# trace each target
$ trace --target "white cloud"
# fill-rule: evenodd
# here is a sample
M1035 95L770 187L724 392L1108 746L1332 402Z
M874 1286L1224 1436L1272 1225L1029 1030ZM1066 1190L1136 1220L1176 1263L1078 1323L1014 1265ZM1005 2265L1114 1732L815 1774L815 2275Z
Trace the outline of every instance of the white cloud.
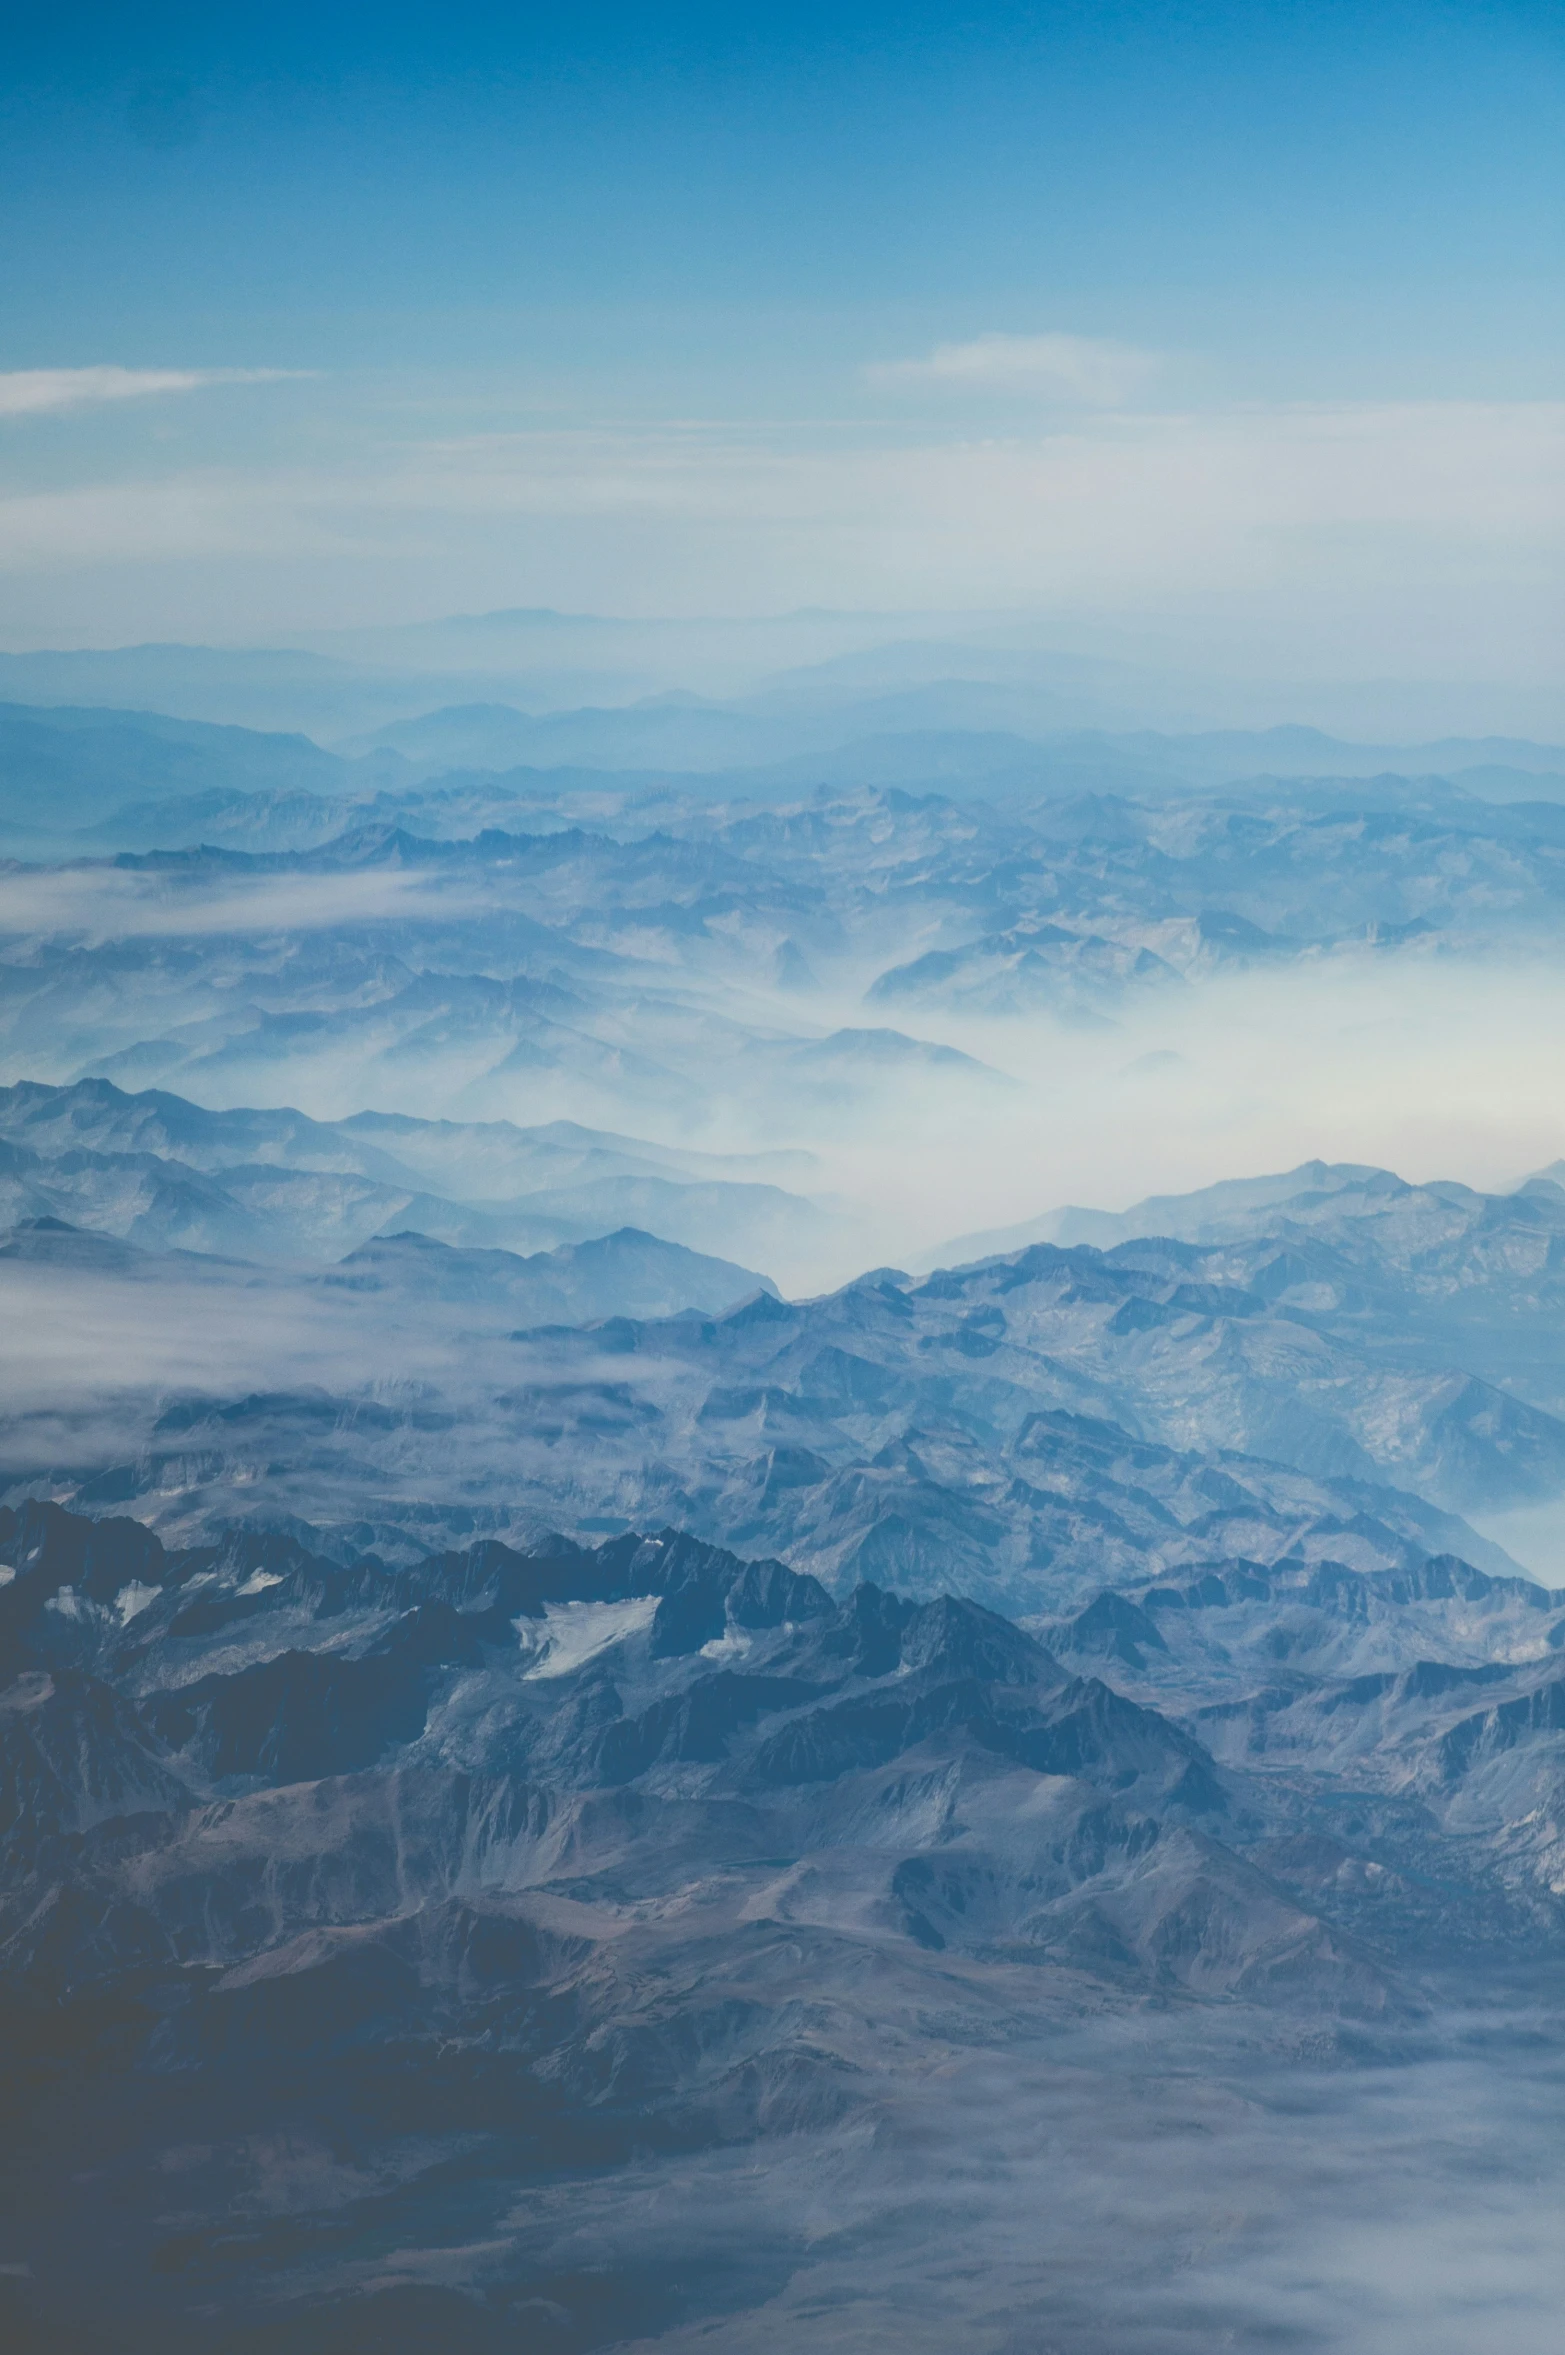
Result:
M0 876L0 939L83 938L96 943L134 937L175 937L307 929L394 919L418 913L415 903L430 891L430 879L416 870L381 868L315 875L246 877L219 889L184 885L180 870L130 872L99 864ZM456 893L441 896L441 913L460 916L481 903Z
M1202 669L1305 677L1555 681L1565 572L1565 403L1404 402L1073 414L994 434L684 424L631 429L541 429L424 440L364 436L327 463L197 469L0 492L0 635L37 642L50 597L78 636L84 599L101 642L160 634L238 637L259 606L272 633L303 616L546 603L570 610L768 613L815 605L926 611L1015 608L1156 627L1160 642L1195 648Z
M111 364L74 368L0 372L0 418L52 413L73 408L164 394L188 392L216 385L275 382L300 372L272 369L230 369L206 370L132 369Z
M926 357L871 365L865 372L871 383L893 387L903 385L1003 395L1029 395L1093 407L1112 407L1124 401L1160 364L1157 355L1113 342L1062 333L1023 335L991 332L964 343L941 343Z

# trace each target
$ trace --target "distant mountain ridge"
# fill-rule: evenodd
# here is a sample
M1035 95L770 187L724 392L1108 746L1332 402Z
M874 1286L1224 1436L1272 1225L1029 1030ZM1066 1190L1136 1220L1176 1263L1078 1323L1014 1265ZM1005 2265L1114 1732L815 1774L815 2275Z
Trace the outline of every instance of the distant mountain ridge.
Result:
M1497 1216L1497 1204L1514 1205L1510 1215L1528 1225L1552 1205L1552 1195L1528 1199L1539 1187L1561 1192L1565 1163L1557 1163L1522 1182L1512 1194L1495 1196L1447 1179L1418 1186L1371 1165L1326 1162L1316 1159L1287 1172L1224 1181L1181 1195L1152 1197L1119 1214L1069 1206L1011 1228L957 1238L938 1249L942 1262L951 1263L958 1254L1004 1253L1038 1242L1106 1248L1137 1238L1163 1236L1198 1244L1234 1243L1295 1226L1341 1242L1360 1232L1392 1233L1398 1223L1419 1222L1426 1232L1432 1216L1443 1240L1454 1241Z
M668 1230L669 1246L779 1224L807 1225L815 1215L808 1203L759 1177L717 1174L752 1167L742 1159L649 1145L556 1122L525 1131L502 1122L472 1127L371 1113L323 1123L291 1110L209 1110L162 1090L123 1091L107 1080L85 1080L67 1089L28 1081L0 1091L0 1212L8 1221L57 1216L147 1245L282 1260L334 1259L400 1221L442 1241L469 1247L550 1249L646 1222Z
M313 810L415 792L452 775L515 776L514 795L526 799L525 775L575 770L627 782L630 789L763 799L829 782L839 787L898 785L988 795L1004 803L1092 790L1153 797L1228 790L1269 779L1364 781L1392 773L1448 780L1451 790L1498 802L1558 798L1565 792L1565 748L1514 737L1445 738L1426 743L1353 744L1306 726L1189 734L1060 725L1050 694L1038 701L1017 688L949 680L885 695L799 706L785 698L726 704L667 694L605 705L540 711L494 701L436 706L326 747L297 724L264 729L113 701L0 702L0 826L18 840L63 852L79 837L127 842L156 831L159 808L182 839L204 820L222 830L253 833L267 800L290 811L296 828L318 826ZM91 677L92 656L66 657L62 683ZM0 687L16 667L42 658L0 656Z

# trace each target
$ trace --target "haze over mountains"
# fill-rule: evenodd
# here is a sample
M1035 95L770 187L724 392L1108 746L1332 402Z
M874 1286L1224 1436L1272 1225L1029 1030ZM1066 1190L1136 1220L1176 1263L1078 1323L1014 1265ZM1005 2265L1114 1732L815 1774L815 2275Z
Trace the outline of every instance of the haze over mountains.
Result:
M645 704L655 697L686 705L737 704L785 716L896 694L965 698L969 712L1002 694L1046 726L1174 730L1274 726L1280 713L1368 740L1392 741L1442 709L1440 683L1424 675L1399 687L1392 679L1256 678L1213 662L1060 647L1029 613L809 610L777 615L634 618L529 607L361 628L295 629L266 644L155 643L32 649L0 656L4 700L38 706L105 706L160 712L181 720L298 730L330 742L405 724L445 709L495 704L538 715ZM1436 735L1481 734L1470 717L1465 728L1437 720ZM1517 709L1515 692L1489 696L1496 709ZM1470 716L1483 700L1466 687Z
M89 1075L226 1107L288 1103L324 1121L372 1111L537 1129L562 1119L659 1146L739 1155L814 1152L813 1182L753 1171L826 1212L777 1211L795 1227L715 1233L719 1251L808 1288L884 1258L926 1258L945 1235L1012 1224L1062 1199L1130 1200L1147 1189L1138 1157L1150 1120L1185 1185L1225 1173L1214 1137L1245 1133L1249 1168L1288 1166L1319 1149L1315 1108L1340 1104L1340 1024L1362 1009L1347 1157L1396 1164L1411 1144L1426 1175L1449 1174L1427 1133L1436 1063L1481 1093L1494 1151L1481 1182L1511 1185L1559 1149L1520 1069L1502 1090L1504 1058L1546 1050L1550 993L1522 981L1517 962L1552 956L1562 849L1557 750L1515 741L1357 747L1291 727L1252 737L1110 731L1033 739L895 727L868 742L851 712L837 748L747 769L419 766L388 748L348 758L310 740L86 708L12 710L0 913L8 938L0 1019L9 1076L65 1085ZM922 1189L902 1193L883 1118L920 1139ZM1284 1099L1268 1042L1280 1021L1298 1049ZM986 1140L966 1167L948 1167L955 1135ZM787 721L751 702L774 745ZM1069 1100L1070 1119L1045 1121L1044 1103ZM678 702L644 716L683 726Z
M31 9L6 21L0 456L0 2355L1558 2355L1565 2290L1565 413L1558 393L1565 53L1558 9L1485 5L711 8Z
M652 788L755 799L794 784L807 791L827 772L838 785L936 787L1008 801L1046 791L1190 792L1272 775L1444 777L1480 799L1561 798L1565 749L1512 736L1443 734L1414 742L1389 712L1365 734L1293 725L1214 725L1165 681L1115 664L920 638L769 676L753 657L744 692L657 691L656 675L562 677L530 668L527 635L508 634L521 666L493 673L439 667L421 676L385 662L362 670L314 654L151 646L109 653L0 655L0 730L13 823L48 819L40 844L86 835L122 847L152 819L141 799L162 804L165 847L202 822L237 834L253 797L270 789L273 826L300 838L332 808L374 809L450 773L513 774L512 797L546 790L551 774L593 769L644 798ZM578 626L567 617L534 616L531 636L565 633ZM388 704L395 715L367 728L353 723ZM774 651L787 642L784 625L769 625ZM655 665L678 648L655 646ZM1208 690L1207 712L1225 700Z
M1513 2344L1544 2347L1554 2311L1565 1749L1565 1143L1554 1092L1565 750L1516 738L1363 743L1298 724L1212 727L1162 680L964 635L826 615L700 631L501 614L316 650L139 648L0 663L0 1360L0 2044L11 2138L0 2314L28 2355L323 2355L889 2347L1146 2355L1268 2344L1384 2355L1414 2308L1387 2288L1481 2233L1495 2180L1526 2265ZM1321 2260L1323 2184L1359 2182L1360 2237ZM1433 2291L1415 2343L1467 2355Z

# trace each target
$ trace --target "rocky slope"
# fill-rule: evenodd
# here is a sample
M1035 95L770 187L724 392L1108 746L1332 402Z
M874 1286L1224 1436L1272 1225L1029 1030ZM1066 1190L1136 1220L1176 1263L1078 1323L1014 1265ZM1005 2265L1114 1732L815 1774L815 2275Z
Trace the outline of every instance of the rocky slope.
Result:
M394 1569L271 1537L170 1552L142 1524L33 1505L0 1514L0 2019L13 2134L7 2204L29 2274L12 2278L18 2345L99 2349L395 2345L591 2347L763 2294L737 2247L685 2277L630 2258L631 2220L582 2272L556 2186L608 2184L636 2158L848 2144L892 2115L923 2072L1143 2004L1240 2007L1253 2040L1417 2038L1429 1971L1460 1953L1502 1970L1560 1946L1560 1865L1537 1823L1559 1807L1565 1750L1554 1598L1448 1560L1391 1576L1285 1562L1106 1596L1041 1639L966 1599L912 1600L864 1583L836 1601L813 1578L675 1535L472 1548ZM440 2256L386 2270L387 2234Z

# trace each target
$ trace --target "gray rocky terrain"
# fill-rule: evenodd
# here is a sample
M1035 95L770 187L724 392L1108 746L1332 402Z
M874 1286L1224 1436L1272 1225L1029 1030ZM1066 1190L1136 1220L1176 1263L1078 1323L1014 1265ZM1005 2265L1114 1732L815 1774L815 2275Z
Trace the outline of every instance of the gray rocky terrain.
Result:
M505 615L433 632L400 675L360 647L269 654L169 648L1 659L0 782L0 2056L0 2336L26 2355L796 2355L1210 2355L1459 2355L1556 2343L1565 2051L1565 1554L1546 1537L1565 1495L1565 1190L1545 1106L1515 1113L1526 1153L1437 1161L1470 1114L1438 1106L1410 1177L1327 1129L1271 1158L1256 1141L1377 1085L1465 1020L1497 1075L1461 1101L1509 1106L1508 1020L1547 1032L1564 849L1558 749L1506 739L1369 747L1316 733L1132 727L1017 657L958 673L801 616L770 676L735 623L699 694L657 694L643 633ZM1099 1121L1136 1181L1060 1208L1073 1133ZM532 633L571 674L529 702L500 657Z

